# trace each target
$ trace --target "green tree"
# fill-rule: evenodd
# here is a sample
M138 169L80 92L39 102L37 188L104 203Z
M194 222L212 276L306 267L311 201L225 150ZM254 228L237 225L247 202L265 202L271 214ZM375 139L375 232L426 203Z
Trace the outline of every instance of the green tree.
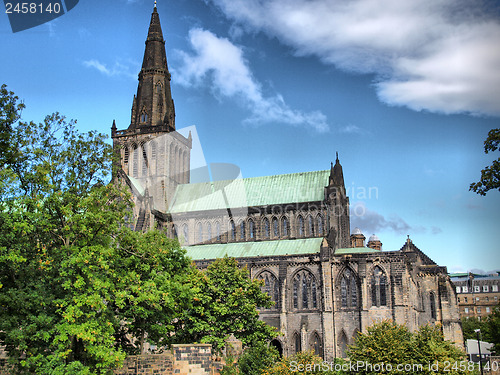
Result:
M486 318L487 330L488 335L486 336L485 341L495 344L493 349L497 354L500 353L500 304L494 308L492 313Z
M246 350L238 360L238 366L240 374L245 375L253 375L262 373L263 370L273 365L279 358L279 354L275 347L264 342L260 342Z
M358 362L368 364L357 368L357 373L364 374L395 373L449 374L460 374L469 373L471 369L466 361L465 353L452 343L445 340L439 326L424 325L415 333L410 332L406 326L399 325L391 321L384 321L368 328L366 333L361 333L357 335L354 345L350 346L348 353L350 361L354 363ZM444 367L449 363L449 368ZM428 367L433 365L436 367Z
M13 126L11 142L16 145L16 159L6 162L3 175L6 179L0 191L0 339L19 373L54 374L88 374L107 373L109 368L120 367L126 353L140 352L145 339L152 344L169 345L169 333L180 310L188 309L191 299L186 278L192 268L179 244L154 231L145 234L132 232L123 224L130 205L130 196L118 185L109 182L113 152L104 135L93 132L78 134L74 122L68 122L56 113L40 124L20 122Z
M481 172L481 176L480 181L475 183L471 183L469 190L473 191L479 194L484 196L489 190L494 189L498 189L500 192L500 157L493 161L492 165L484 168ZM490 151L493 152L499 150L500 138L500 128L489 130L488 136L484 143L484 151L487 155Z
M348 374L347 370L349 367L348 363L340 359L337 359L333 362L324 362L319 356L315 355L313 351L306 351L297 353L289 357L284 357L273 365L261 372L257 372L254 374L271 375L284 375L305 374L310 375L314 374L333 375L337 375ZM344 366L344 370L342 370L342 366Z
M475 331L477 329L481 329L482 340L489 342L490 338L489 327L487 319L480 320L479 318L475 317L462 317L461 320L464 340L471 339L477 340L477 335Z
M15 156L15 144L11 141L13 126L19 120L21 111L24 107L24 103L18 103L19 98L11 91L7 91L7 87L4 83L0 88L0 168L6 163L11 162Z
M233 258L225 257L210 264L205 271L193 269L190 278L194 294L192 307L186 311L178 320L175 341L186 343L195 342L210 343L216 351L220 351L231 334L241 341L244 346L252 346L260 342L267 342L276 336L275 329L269 326L259 319L258 307L270 307L273 303L268 295L261 291L262 282L255 280L250 280L247 267L239 268L237 261Z

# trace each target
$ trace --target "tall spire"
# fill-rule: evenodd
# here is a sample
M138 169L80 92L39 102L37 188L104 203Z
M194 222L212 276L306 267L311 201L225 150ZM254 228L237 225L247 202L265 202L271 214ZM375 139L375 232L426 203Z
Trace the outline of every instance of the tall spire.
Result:
M142 67L138 77L139 82L136 96L133 101L131 121L129 130L135 130L141 132L171 131L175 130L175 110L172 98L170 84L171 76L168 69L165 47L165 43L161 27L160 20L155 1L155 5L151 17L147 38Z
M331 162L331 167L329 181L329 185L332 186L339 186L344 187L344 183L343 172L342 167L339 161L338 154L338 152L336 152L336 162L334 166Z

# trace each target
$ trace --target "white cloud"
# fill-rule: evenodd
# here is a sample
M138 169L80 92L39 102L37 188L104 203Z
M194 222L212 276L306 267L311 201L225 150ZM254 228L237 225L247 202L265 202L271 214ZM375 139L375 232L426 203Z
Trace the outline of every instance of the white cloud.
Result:
M101 73L105 75L110 77L117 76L123 76L134 79L137 79L137 74L132 72L138 70L134 63L124 64L120 62L116 61L112 67L108 67L108 66L95 59L83 61L83 65L89 68L93 68L97 70Z
M378 0L205 0L215 4L231 19L246 29L261 30L295 49L296 55L315 55L325 63L334 65L343 70L365 73L374 73L377 77L375 87L381 100L392 105L406 106L412 109L446 113L465 113L500 116L500 23L496 15L483 9L489 0L387 0L382 3Z
M282 96L278 94L267 98L263 93L261 85L255 80L245 59L241 48L235 45L227 39L218 37L209 31L197 28L191 30L189 34L190 42L194 51L194 55L181 51L177 51L183 64L175 70L177 83L185 86L198 85L208 82L212 87L215 94L229 98L238 98L251 112L251 116L244 122L256 124L272 122L278 122L300 126L309 126L320 132L328 131L325 115L320 112L311 112L307 113L291 109L285 102Z

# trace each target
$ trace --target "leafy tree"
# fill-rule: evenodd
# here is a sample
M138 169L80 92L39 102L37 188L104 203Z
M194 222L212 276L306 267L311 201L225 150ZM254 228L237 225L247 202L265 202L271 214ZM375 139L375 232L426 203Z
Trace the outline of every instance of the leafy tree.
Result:
M481 177L480 181L475 183L471 183L469 190L473 191L479 194L484 196L489 190L494 189L498 189L500 192L500 156L498 159L493 161L492 165L484 168L481 172ZM496 151L499 149L500 139L500 128L489 130L488 136L484 143L484 150L486 154Z
M482 340L490 342L490 338L489 327L487 319L480 320L479 318L473 317L462 317L461 320L464 340L471 339L477 340L477 335L475 332L476 329L480 329L482 336Z
M310 375L314 374L333 375L338 375L347 374L348 364L344 361L340 359L336 359L333 363L322 362L324 361L312 351L305 352L301 352L289 357L284 357L273 365L269 367L259 374L266 375L282 375L305 374ZM342 366L344 366L344 370L342 370ZM337 366L339 370L335 370Z
M488 316L486 322L487 322L488 336L486 336L487 340L485 340L494 344L493 350L498 354L500 352L500 304L494 308L492 313Z
M53 114L40 124L20 122L13 128L11 142L16 145L16 158L7 162L2 172L5 178L0 193L0 342L5 346L11 360L19 373L54 374L86 374L107 373L111 368L120 367L126 353L140 352L145 339L154 344L164 345L170 342L169 332L180 310L188 309L191 299L186 279L191 267L178 243L154 231L146 234L131 232L123 223L130 206L130 197L117 185L107 183L111 173L113 151L103 135L95 132L79 134L72 123L57 114Z
M0 88L0 167L5 163L11 162L15 156L15 146L11 141L12 132L14 124L19 120L21 111L24 107L24 103L18 103L19 98L11 91L7 91L7 87L4 83Z
M279 358L279 354L275 347L262 342L261 342L247 349L238 360L238 364L239 372L243 375L252 375L262 373L263 370L273 365Z
M216 351L220 351L231 334L241 341L244 346L252 346L260 342L267 342L276 336L275 329L269 326L259 319L258 307L272 307L272 302L267 294L261 291L261 282L257 280L250 280L247 267L239 268L237 261L233 258L224 257L210 264L205 271L193 269L190 278L194 294L192 306L178 319L175 338L176 342L190 343L195 342L210 343Z
M423 326L415 333L410 332L406 326L397 324L387 320L367 328L367 333L358 333L354 345L350 346L348 353L350 361L355 363L359 361L371 365L357 368L357 373L364 374L395 373L402 373L443 374L458 374L471 373L466 360L465 353L459 349L452 343L444 340L440 327L431 325ZM446 363L450 363L450 367L445 369ZM378 363L383 366L375 367ZM437 367L429 367L433 365Z

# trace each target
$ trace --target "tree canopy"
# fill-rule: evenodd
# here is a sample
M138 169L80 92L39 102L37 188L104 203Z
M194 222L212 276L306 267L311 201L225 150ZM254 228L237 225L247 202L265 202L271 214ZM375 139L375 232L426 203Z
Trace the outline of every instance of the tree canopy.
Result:
M164 345L170 343L173 324L178 314L189 307L189 285L186 279L192 266L179 245L155 230L144 234L130 231L124 223L131 206L130 196L118 184L110 183L113 152L104 135L96 132L81 134L75 129L75 121L68 122L57 113L46 117L41 124L19 121L20 113L13 93L2 91L1 113L9 113L9 146L1 149L3 166L0 191L0 342L5 345L10 359L20 373L55 374L86 374L103 373L120 366L126 354L140 352L145 340L152 344ZM4 157L15 152L16 158Z
M250 280L247 267L239 268L237 261L233 258L225 257L212 262L205 271L193 269L190 279L194 295L192 307L179 318L176 334L177 342L189 343L193 342L210 343L215 350L221 350L224 346L231 333L245 345L251 346L270 340L276 336L276 331L259 319L258 307L271 307L273 303L268 295L261 290L262 283L258 280Z
M480 181L475 183L471 183L469 190L473 191L479 194L484 196L489 190L496 189L500 190L500 157L493 161L491 165L484 168L481 172L481 176ZM500 140L500 128L489 130L488 136L484 143L484 151L486 154L499 150Z

